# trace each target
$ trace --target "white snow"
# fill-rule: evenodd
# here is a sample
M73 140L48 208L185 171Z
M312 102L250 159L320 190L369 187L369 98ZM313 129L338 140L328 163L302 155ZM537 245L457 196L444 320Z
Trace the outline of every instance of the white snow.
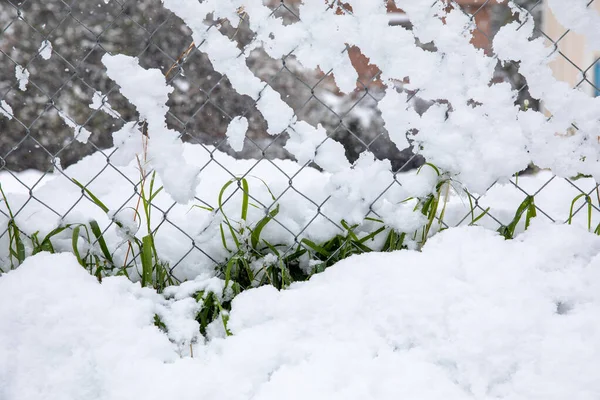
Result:
M530 40L535 28L533 17L523 10L519 9L515 12L520 20L505 25L494 38L494 50L501 61L516 61L520 63L519 72L526 78L531 95L543 101L545 112L550 113L553 118L549 118L541 112L535 112L531 110L518 112L517 122L527 140L533 163L543 168L551 168L554 173L560 176L573 176L579 173L588 174L600 180L600 144L597 139L597 127L600 122L600 98L593 98L582 91L570 88L568 84L553 77L553 73L548 64L558 55L553 49L545 47L543 39L539 38ZM578 127L572 134L568 134L574 125Z
M240 152L243 149L244 141L248 127L248 120L244 117L235 117L230 123L226 132L226 136L228 137L228 142L234 151Z
M281 292L269 287L246 291L235 299L228 326L234 336L193 344L193 357L151 324L157 309L185 333L186 320L194 323L192 303L182 300L171 303L121 277L107 278L100 284L79 266L73 256L39 254L15 271L0 277L0 330L0 398L8 400L68 399L109 400L137 398L152 399L316 399L487 399L534 400L595 399L600 389L597 361L600 356L600 238L573 227L535 224L529 232L510 242L480 227L450 229L431 240L421 253L408 251L358 256L343 261L308 281Z
M19 172L9 172L5 170L0 170L0 184L5 193L21 193L25 194L29 192L29 189L36 185L35 189L38 189L52 178L51 174L44 175L44 173L36 170L27 170Z
M247 175L252 203L258 207L249 207L247 224L252 225L264 217L264 207L274 207L273 194L281 208L276 221L265 226L261 237L272 243L294 245L296 235L318 242L329 239L343 232L339 224L343 219L349 224L364 224L364 218L373 210L387 212L387 225L401 227L404 232L412 232L421 226L421 217L407 218L406 213L420 214L407 206L402 214L389 211L387 203L398 205L414 194L410 188L396 185L389 161L379 161L365 153L352 170L342 169L336 174L322 173L312 168L287 160L277 160L257 164L255 160L236 160L209 147L184 143L181 162L202 170L202 179L194 194L199 199L217 209L220 189L234 176ZM42 187L34 192L38 201L28 201L28 196L10 195L9 202L12 208L23 208L17 217L17 222L25 232L31 234L39 230L43 236L63 222L81 223L94 218L102 228L109 247L115 249L114 257L118 264L124 261L126 246L122 246L122 237L108 216L93 203L81 198L81 189L68 178L73 178L84 184L96 196L111 210L136 207L138 197L132 184L140 181L139 165L135 155L139 154L143 164L143 136L133 121L112 136L119 149L106 149L109 160L102 153L96 153L65 169L64 174L57 174L51 185ZM188 205L173 205L174 198L163 190L152 202L160 209L153 211L151 224L153 229L159 226L156 241L161 259L173 265L185 257L173 272L181 279L192 279L200 274L213 271L213 260L223 260L227 253L222 245L219 232L221 216L191 205L203 205L200 200ZM224 212L238 224L243 196L234 184L224 193L224 199L231 197L224 205ZM419 174L422 185L417 189L422 193L431 192L437 181L427 170ZM71 247L70 232L66 231L57 237L57 248L68 252ZM356 233L374 231L373 227L369 223L359 228ZM62 215L68 213L67 221L61 221L47 206ZM8 258L7 248L0 246L0 260ZM164 214L158 210L168 210L168 223L163 223ZM165 184L158 174L155 189ZM193 249L192 239L205 253ZM7 223L0 213L0 224ZM141 226L141 232L145 232L147 227ZM131 271L133 279L138 273ZM294 189L290 190L290 180Z
M5 100L1 100L0 103L0 115L1 115L9 119L9 120L13 118L13 111L11 107Z
M137 122L133 121L125 124L120 130L113 132L112 137L115 150L111 155L111 163L114 165L119 167L126 166L136 159L136 155L142 155L144 150L143 135Z
M417 205L417 198L423 198L435 190L439 178L433 168L425 166L420 170L394 176L388 160L381 161L366 153L362 155L351 170L342 169L336 174L323 173L294 162L278 160L258 163L254 160L236 160L212 148L184 143L182 161L196 168L203 168L201 181L194 195L203 202L195 201L193 205L208 205L217 209L219 192L232 177L246 175L254 207L249 207L247 222L239 221L242 199L241 192L232 184L224 194L224 211L234 222L251 226L264 217L264 207L274 207L273 195L280 207L276 220L265 227L261 236L271 243L294 245L296 235L319 243L345 232L338 226L344 219L349 225L360 224L355 234L365 235L379 228L379 223L364 221L365 216L380 216L388 227L411 234L423 226L425 219ZM52 185L37 186L33 192L37 201L29 201L29 195L10 194L8 200L14 209L23 208L15 220L25 233L45 235L62 223L79 223L95 219L103 230L108 228L104 235L117 264L123 264L127 247L122 245L123 236L108 216L93 203L81 198L81 189L67 177L74 178L81 182L111 210L134 209L139 199L131 182L138 183L141 177L135 154L143 154L143 136L135 122L130 122L112 136L119 148L106 150L109 160L102 153L94 154L65 169L64 174L54 174ZM214 274L212 260L223 261L228 254L222 246L219 230L222 216L191 205L173 205L174 199L163 191L153 200L152 229L159 227L156 238L159 257L171 266L183 259L172 272L180 279L193 279L200 274ZM446 204L444 222L449 225L468 224L489 206L491 211L476 223L496 231L500 226L496 219L505 224L510 223L525 194L511 184L498 184L479 200L480 208L471 216L469 201L457 184L453 182ZM557 222L567 222L572 200L581 192L564 180L556 177L536 197L536 205ZM553 175L549 172L542 172L537 175L518 177L518 185L529 193L536 193ZM56 236L56 248L66 252L71 249L71 231ZM595 189L594 179L584 178L573 182L587 193ZM587 210L582 210L573 217L573 224L584 227L588 225ZM590 221L592 231L600 222L600 214L593 208ZM0 246L0 260L6 260L8 246ZM385 237L382 233L370 246L377 248ZM47 205L62 216L69 211L67 220L61 221ZM590 198L595 207L600 207L594 193ZM164 223L162 210L168 210L168 223ZM155 190L164 183L157 176ZM10 183L12 178L1 176L0 181ZM145 222L141 221L140 232L146 232ZM538 219L547 220L546 216L538 211ZM524 217L516 230L523 231ZM0 213L0 227L7 222ZM131 270L132 279L137 279L137 271ZM586 200L580 199L576 209ZM308 267L310 259L302 260ZM194 244L205 252L196 251Z
M49 60L51 58L53 49L52 43L48 40L46 40L42 42L38 51L39 55L45 60Z
M107 399L126 398L140 380L139 373L168 361L173 362L176 356L166 336L151 326L156 307L150 300L136 299L134 288L124 277L108 279L101 285L80 266L72 255L66 254L55 255L41 254L27 260L20 269L0 277L0 290L3 301L11 299L10 303L3 303L0 313L3 322L0 326L0 398L7 400L28 399Z
M104 400L155 399L308 399L597 400L600 389L600 237L591 233L600 223L600 216L593 207L580 209L588 192L591 205L600 207L596 184L600 176L600 145L597 139L600 101L555 80L548 65L552 51L539 39L532 39L534 19L525 11L511 4L517 20L505 25L494 38L494 51L502 62L516 61L531 93L554 117L515 106L517 92L508 84L493 81L498 60L471 46L473 19L443 2L395 0L414 27L390 26L384 2L348 0L353 12L323 8L323 0L305 0L299 7L301 21L285 25L262 0L163 0L163 4L186 22L198 47L239 94L252 97L267 123L268 135L288 134L286 148L297 161L236 160L209 146L183 144L179 133L165 124L171 88L159 69L143 69L135 57L106 54L102 60L111 79L136 108L145 127L132 120L112 134L115 147L87 157L53 177L52 185L37 185L32 194L9 173L0 171L0 183L8 198L0 200L0 232L7 229L8 203L23 234L44 236L59 225L97 220L116 265L124 265L130 236L157 229L154 239L159 257L183 283L159 293L119 276L104 277L100 284L69 253L32 255L16 270L0 275L0 400L75 399ZM275 245L296 247L303 238L319 243L348 232L338 226L344 221L361 237L383 226L407 233L406 246L418 248L417 234L427 221L419 206L435 190L444 191L438 213L451 228L432 236L420 252L410 250L354 256L281 292L269 286L247 290L233 300L227 331L218 317L201 337L197 319L200 292L228 300L233 291L215 273L215 264L232 256L222 242L232 242L229 233L219 233L226 214L234 227L251 227L276 208L276 219L264 227L260 237ZM393 174L390 162L364 151L353 165L346 159L343 145L328 138L331 132L298 119L279 93L252 73L246 58L260 46L275 60L292 53L303 67L331 71L341 92L353 92L357 76L346 53L347 46L357 46L381 72L380 80L389 85L379 107L391 139L401 150L412 142L432 164L414 172ZM573 12L555 0L551 5L567 27L596 36L595 17L577 0ZM255 37L242 51L218 29L207 27L210 21L226 19L235 27L243 8ZM538 215L524 234L525 217L516 225L517 239L507 241L493 231L510 222L527 194L534 194ZM156 188L165 187L152 201L150 227L136 210L143 172L157 171ZM230 146L241 151L249 121L236 117L226 131ZM52 238L57 252L72 252L72 232L67 229ZM243 197L237 185L223 186L244 175L252 204L243 218ZM59 115L84 144L91 133L60 111ZM276 261L274 254L262 254L248 261L255 272ZM89 107L119 117L98 91ZM9 237L0 236L0 269L9 265ZM552 170L518 178L512 176L530 163ZM18 64L15 72L21 91L27 88L29 72ZM77 179L111 211L105 213L71 179ZM418 114L409 92L433 105ZM307 254L298 261L305 272L319 263ZM81 238L78 245L94 253L100 247ZM39 55L51 57L51 43L43 42ZM376 249L386 239L382 234L366 244ZM3 100L0 112L10 119L13 111ZM436 52L419 48L416 42L435 44ZM127 270L132 281L140 279L135 265ZM571 136L560 135L574 124L580 129ZM435 220L429 235L438 232L442 224ZM579 173L595 177L564 180ZM28 186L27 173L14 174ZM157 319L167 327L163 333L154 324ZM466 198L463 185L476 196ZM307 166L315 162L323 171Z
M413 27L410 31L401 26L389 26L389 17L382 2L349 1L353 13L335 13L335 7L324 12L321 0L307 1L300 5L301 21L285 25L261 0L207 0L199 4L192 0L164 0L164 5L183 19L193 32L194 42L203 44L198 49L207 54L216 70L228 76L234 89L255 99L260 92L258 108L268 122L268 133L279 134L284 128L290 135L287 148L301 163L308 157L317 164L330 157L318 157L315 145L322 136L318 127L298 127L292 113L275 92L252 74L244 60L253 49L261 46L271 58L278 59L292 52L299 63L309 69L318 67L323 71L331 70L338 86L344 92L354 91L356 74L345 51L347 45L354 45L381 70L381 79L391 87L397 82L403 82L403 89L418 93L420 100L438 102L421 115L417 115L413 105L401 101L407 96L388 89L381 108L391 138L400 149L408 147L407 133L428 160L451 174L472 191L482 192L495 181L507 181L515 171L524 169L531 161L564 177L581 172L591 174L600 180L600 159L595 130L599 122L600 99L594 99L557 81L548 66L552 49L545 48L542 39L530 40L534 20L522 9L513 6L513 11L522 20L504 26L494 40L494 47L501 60L521 62L520 72L526 76L533 96L540 99L554 117L549 120L543 112L520 110L515 104L517 93L507 83L493 83L497 60L471 45L473 20L459 9L446 9L443 2L397 0L396 5L405 12ZM249 16L250 27L257 36L241 54L235 44L215 29L208 29L204 17L212 13L213 18L226 18L235 25L239 19L231 12L241 6ZM577 12L564 13L574 16L587 13L581 24L593 25L595 11L584 8L582 0L577 0ZM329 167L344 158L340 148L330 148L328 152L337 160L320 166L330 173ZM416 45L415 38L422 43L433 43L438 51L426 51ZM580 130L573 136L556 135L567 130L573 122Z
M29 82L29 78L30 74L28 70L23 67L19 65L18 64L15 68L15 75L18 82L19 88L22 92L27 90L27 86Z
M101 110L109 115L114 118L120 118L120 114L111 107L107 100L107 97L99 91L95 91L92 99L92 103L90 103L89 107L94 110Z
M74 138L78 141L85 144L88 140L92 133L83 126L78 124L74 121L64 112L59 110L58 114L63 121L66 125L74 130Z
M114 55L104 54L102 61L107 69L107 75L120 86L121 93L135 106L141 117L148 125L148 131L150 138L148 148L149 161L162 179L165 189L177 202L185 204L192 200L198 183L198 169L186 163L182 156L183 148L179 133L166 127L166 117L168 96L174 89L167 85L164 77L159 69L142 69L137 58L121 55Z
M566 28L584 36L587 39L586 44L592 51L600 51L600 15L595 9L595 3L584 0L572 0L568 2L557 0L549 0L548 5L558 22Z

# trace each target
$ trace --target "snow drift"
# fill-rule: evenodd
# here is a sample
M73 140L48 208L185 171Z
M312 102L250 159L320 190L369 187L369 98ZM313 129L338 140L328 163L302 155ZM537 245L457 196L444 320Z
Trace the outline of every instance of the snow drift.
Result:
M280 292L268 287L246 291L234 300L229 326L234 336L194 344L194 357L179 357L176 347L152 325L157 297L120 277L106 278L101 285L83 270L72 256L40 254L29 259L24 265L0 278L0 305L0 327L0 398L7 400L72 399L256 399L490 399L533 400L596 399L600 389L600 375L597 367L600 356L600 238L573 227L535 224L529 231L510 242L483 228L457 228L440 233L427 244L422 253L407 251L351 257L310 280Z

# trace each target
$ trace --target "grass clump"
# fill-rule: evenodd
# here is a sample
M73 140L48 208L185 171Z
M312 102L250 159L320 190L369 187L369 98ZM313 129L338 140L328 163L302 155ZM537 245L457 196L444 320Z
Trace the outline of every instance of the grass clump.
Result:
M225 254L221 262L215 263L215 275L222 280L223 288L217 291L201 290L192 295L199 307L196 317L202 335L207 335L210 323L222 323L226 335L230 333L227 324L233 298L245 290L269 284L279 290L285 289L295 282L303 282L349 256L373 252L388 252L411 248L420 249L434 233L446 229L445 219L452 179L430 163L421 168L431 168L436 172L437 182L432 192L421 198L411 198L404 200L414 202L413 210L423 216L423 225L415 231L401 233L387 225L384 219L367 217L359 224L341 220L339 233L325 241L317 242L306 237L295 237L292 242L274 242L265 235L272 223L276 223L282 207L265 182L257 178L270 196L271 206L256 205L251 194L248 177L235 177L224 184L218 195L218 208L194 206L211 212L219 224L218 233ZM171 273L168 262L162 260L156 246L158 228L152 229L153 203L164 188L156 184L156 172L146 174L140 165L139 197L136 206L131 208L134 226L111 211L104 202L85 185L73 178L72 182L81 189L83 195L105 213L116 226L124 240L113 249L105 237L105 233L97 221L61 225L42 237L38 231L28 237L17 225L13 211L1 186L0 192L8 214L9 269L14 269L29 256L44 251L53 253L57 250L55 239L64 239L70 230L70 247L78 262L100 281L106 275L123 275L161 293L165 288L180 283ZM515 238L517 227L523 225L526 231L537 214L534 196L527 196L518 207L511 221L497 230L506 239ZM475 225L490 212L490 208L483 209L477 205L477 199L465 190L470 208L467 225ZM592 229L592 200L589 195L582 194L575 197L571 203L568 224L572 223L576 206L583 200L587 209L588 231ZM225 204L236 192L240 197L240 209L234 213L225 210ZM158 314L153 321L158 328L167 331L167 327ZM124 258L115 258L115 254L122 245L127 246ZM262 216L251 218L251 209L262 210ZM594 232L600 235L600 224ZM482 212L476 213L475 208L480 208ZM131 274L133 268L137 274Z

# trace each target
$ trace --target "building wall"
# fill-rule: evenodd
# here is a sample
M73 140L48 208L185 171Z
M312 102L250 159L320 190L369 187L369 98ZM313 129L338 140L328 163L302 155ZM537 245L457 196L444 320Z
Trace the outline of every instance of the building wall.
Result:
M483 49L488 53L492 52L490 40L491 32L491 7L497 4L497 0L454 0L466 12L473 15L477 28L473 33L473 38L472 43L477 47ZM378 69L375 65L370 65L367 58L363 56L358 48L352 47L349 52L353 65L357 71L359 76L359 80L364 83L370 82L371 85L382 86L380 81L370 79L377 73ZM393 0L388 0L387 6L388 12L395 14L402 14L402 10L398 9ZM405 25L410 25L408 21Z
M464 11L473 15L476 23L477 27L473 34L473 44L479 48L484 49L487 53L491 52L491 45L490 41L491 27L490 17L491 7L498 3L498 0L453 0L455 3L460 4ZM366 86L382 86L382 82L374 78L379 71L377 66L369 63L369 59L363 55L358 47L351 47L348 52L352 63L358 73L360 83L356 85L360 89ZM402 10L398 9L393 0L387 0L387 9L390 14L394 14L396 18L391 18L391 23L396 23L403 20L397 17L403 14ZM295 4L299 4L302 0L285 0L285 4L290 5ZM269 0L272 5L277 5L281 0ZM335 0L323 0L323 4L332 4ZM409 27L411 23L407 20L400 23ZM378 1L376 0L363 0L366 1ZM345 2L341 1L342 7ZM448 2L450 0L441 0Z
M550 38L546 41L548 46L556 46L556 50L560 52L550 64L556 78L568 83L573 87L578 86L591 95L598 95L597 91L593 85L599 81L599 68L596 64L596 60L600 57L600 54L589 50L586 45L586 41L585 37L576 33L571 31L566 34L567 29L558 22L547 4L545 4L543 15L543 32ZM600 12L600 1L595 1L589 6ZM583 81L585 75L589 82ZM558 42L556 45L552 42Z

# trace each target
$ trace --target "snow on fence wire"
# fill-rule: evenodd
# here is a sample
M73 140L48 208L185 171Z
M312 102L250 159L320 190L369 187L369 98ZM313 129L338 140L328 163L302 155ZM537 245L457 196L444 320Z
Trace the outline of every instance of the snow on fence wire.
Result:
M597 185L598 103L578 87L593 84L594 65L580 65L560 48L573 33L568 28L559 35L544 33L538 20L546 6L561 12L561 2L524 1L508 4L488 0L475 5L462 1L398 1L394 3L354 1L263 1L105 0L6 1L0 4L0 184L0 267L14 269L27 255L41 251L70 251L95 275L123 273L158 289L190 279L206 284L215 275L236 291L268 282L280 288L319 271L349 255L375 250L418 249L438 230L461 225L481 224L511 239L537 218L563 223L578 223L597 231L600 198ZM574 90L553 78L547 61L564 59L582 74ZM598 16L582 6L575 22L556 12L558 20L578 33L585 33L585 21ZM41 173L21 171L35 166Z

